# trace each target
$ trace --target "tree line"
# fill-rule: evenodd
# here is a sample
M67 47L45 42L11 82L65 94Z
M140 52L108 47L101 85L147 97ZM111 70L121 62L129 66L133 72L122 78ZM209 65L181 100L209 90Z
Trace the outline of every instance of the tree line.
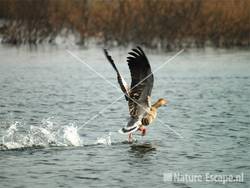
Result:
M64 31L64 33L72 33L79 36L79 44L88 45L88 39L93 38L102 43L108 44L127 45L132 43L141 44L147 47L154 48L159 47L165 49L194 46L201 47L208 45L219 47L246 46L250 46L250 0L146 0L0 0L0 19L2 23L0 26L0 33L2 37L2 42L14 44L38 44L47 41L53 43L57 35Z

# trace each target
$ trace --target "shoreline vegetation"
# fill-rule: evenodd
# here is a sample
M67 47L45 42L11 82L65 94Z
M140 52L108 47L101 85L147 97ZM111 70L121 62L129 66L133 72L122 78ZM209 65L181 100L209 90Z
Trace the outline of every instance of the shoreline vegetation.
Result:
M79 45L88 45L90 39L94 39L99 44L125 46L132 44L140 44L149 48L159 48L168 50L186 47L195 47L200 48L208 46L221 47L250 47L250 0L144 0L21 0L0 0L0 32L1 42L15 45L28 44L55 43L55 37L71 35L77 36Z

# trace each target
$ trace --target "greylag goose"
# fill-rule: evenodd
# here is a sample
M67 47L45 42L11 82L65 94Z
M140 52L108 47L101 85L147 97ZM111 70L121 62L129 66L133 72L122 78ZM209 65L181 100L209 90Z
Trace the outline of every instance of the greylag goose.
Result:
M157 114L157 109L163 105L167 104L167 100L161 98L151 106L151 92L153 87L154 77L151 70L150 64L145 54L141 48L137 47L136 49L132 49L132 51L128 53L129 55L127 58L128 65L130 70L131 78L131 83L130 88L118 70L111 56L109 55L107 50L105 48L104 51L105 55L117 74L117 78L121 89L125 96L125 98L128 103L130 118L126 126L119 130L120 133L129 135L128 141L132 143L132 133L136 131L141 131L143 137L146 133L146 129L145 126L148 126L156 118Z

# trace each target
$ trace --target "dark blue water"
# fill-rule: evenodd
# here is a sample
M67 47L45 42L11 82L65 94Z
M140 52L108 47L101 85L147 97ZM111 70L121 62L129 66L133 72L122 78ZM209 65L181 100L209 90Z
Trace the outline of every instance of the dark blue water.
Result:
M152 96L153 101L161 97L168 99L169 104L159 110L158 118L149 128L148 133L143 139L140 135L135 135L137 142L129 145L126 141L127 137L116 132L125 125L128 117L127 105L123 97L109 107L109 105L121 96L121 92L94 73L84 63L79 62L64 50L49 47L32 50L25 48L13 48L0 46L0 139L0 187L174 187L250 187L250 161L250 54L248 50L220 50L216 49L196 50L187 50L175 59L165 65L155 73L155 83ZM206 174L233 175L244 174L244 181L240 183L231 183L199 182L199 183L164 181L164 174L178 172L184 174ZM104 56L100 47L85 49L69 49L77 55L116 86L116 76ZM155 52L146 50L154 71L170 58L175 52L167 53ZM127 50L122 49L110 51L128 82L129 74L125 59Z

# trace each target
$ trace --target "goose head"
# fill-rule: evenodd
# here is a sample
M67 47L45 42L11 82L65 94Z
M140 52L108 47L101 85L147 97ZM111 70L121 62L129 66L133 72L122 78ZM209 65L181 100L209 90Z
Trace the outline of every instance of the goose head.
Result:
M158 99L158 100L153 106L153 107L158 108L162 106L164 106L169 102L165 99L162 98Z
M168 102L166 99L160 98L158 101L158 103L162 106L166 105Z

